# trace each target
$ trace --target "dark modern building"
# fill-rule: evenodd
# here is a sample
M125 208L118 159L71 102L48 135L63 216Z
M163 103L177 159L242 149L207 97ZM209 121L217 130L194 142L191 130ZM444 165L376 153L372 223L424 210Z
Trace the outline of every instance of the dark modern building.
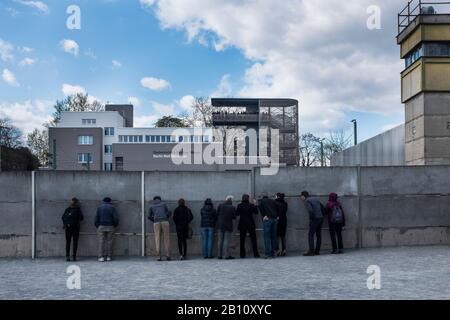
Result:
M241 128L244 130L254 129L258 133L263 129L267 129L269 138L271 136L270 132L274 129L279 129L279 163L283 165L298 165L299 161L299 153L298 134L299 126L298 101L293 99L262 99L228 98L214 98L211 100L214 111L212 117L213 126L225 128ZM259 139L260 135L257 133L257 156L260 156L261 142ZM246 155L248 156L250 152L249 140L246 138L245 145ZM271 152L271 141L269 140L268 147L268 151Z

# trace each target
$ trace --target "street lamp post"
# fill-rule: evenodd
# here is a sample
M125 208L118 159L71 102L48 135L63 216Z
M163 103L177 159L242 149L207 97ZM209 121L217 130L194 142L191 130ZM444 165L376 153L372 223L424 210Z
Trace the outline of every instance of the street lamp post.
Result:
M323 138L320 140L321 152L321 167L324 167L324 146L323 141L324 143L325 138Z
M356 146L358 144L357 133L357 121L358 120L354 119L350 122L352 122L354 126L354 145Z

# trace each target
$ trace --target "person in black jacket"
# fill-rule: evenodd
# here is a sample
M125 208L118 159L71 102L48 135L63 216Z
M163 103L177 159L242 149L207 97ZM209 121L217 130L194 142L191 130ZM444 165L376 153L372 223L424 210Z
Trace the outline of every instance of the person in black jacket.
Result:
M217 221L218 217L216 209L214 207L212 200L209 198L205 200L204 205L201 210L201 226L202 248L202 252L205 259L209 259L213 258L212 252L214 239L215 228Z
M178 241L178 245L180 256L180 260L186 259L187 255L187 241L189 234L189 230L190 224L194 217L191 211L185 204L185 199L179 199L178 206L175 210L173 215L173 219L176 226L176 229Z
M66 244L66 260L70 262L70 249L72 238L73 240L73 261L76 261L77 255L78 244L80 228L80 223L84 218L81 210L79 201L77 198L73 198L69 207L65 211L62 217L63 225L65 230Z
M283 193L277 193L276 200L275 200L279 205L279 217L277 227L277 235L281 242L281 245L282 249L278 252L277 256L285 256L286 254L286 242L287 220L288 203L285 200L285 194Z
M261 195L261 198L258 203L258 209L261 214L263 218L264 238L265 255L265 259L269 259L274 258L276 253L278 250L278 246L277 229L279 209L279 204L274 199L270 199L267 192L263 192Z
M229 244L231 240L231 236L233 231L233 221L236 217L236 208L232 205L233 196L227 196L226 201L218 206L218 227L220 231L218 249L218 258L221 259L224 257L228 260L231 259L235 259L229 253Z
M238 228L240 231L240 257L245 258L246 254L245 245L245 241L247 233L249 233L251 239L253 252L255 258L259 257L256 234L256 227L253 216L258 214L257 206L250 202L250 198L248 194L244 194L242 197L242 202L237 206L236 215L240 217Z

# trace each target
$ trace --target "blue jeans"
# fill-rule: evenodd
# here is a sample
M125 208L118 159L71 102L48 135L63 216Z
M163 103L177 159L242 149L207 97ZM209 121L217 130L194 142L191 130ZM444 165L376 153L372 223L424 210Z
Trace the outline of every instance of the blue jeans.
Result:
M218 250L218 257L222 257L226 258L229 257L229 244L231 240L231 238L232 232L226 231L220 231L219 237Z
M268 220L263 222L264 236L265 256L274 256L276 252L278 249L277 226L278 220L276 219L270 219Z
M214 228L201 228L202 248L202 252L204 257L212 257L212 251L215 231Z

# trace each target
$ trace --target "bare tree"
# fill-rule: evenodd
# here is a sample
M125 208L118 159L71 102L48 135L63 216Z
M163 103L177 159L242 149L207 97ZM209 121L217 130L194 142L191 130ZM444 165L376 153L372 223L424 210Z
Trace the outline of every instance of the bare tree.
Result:
M309 167L319 165L321 162L321 139L315 136L311 133L307 133L300 136L299 141L300 161L301 167Z
M2 118L4 119L0 119L0 146L2 146L10 148L18 148L22 146L22 132L16 127L12 124L10 119L6 118Z
M193 117L195 121L197 121L201 122L204 127L211 127L212 125L212 119L213 107L210 102L210 98L208 97L196 97L193 106L192 105L193 111Z
M340 130L338 131L330 132L328 137L326 139L324 145L324 151L327 162L328 163L330 163L332 158L333 154L340 152L350 147L351 141L351 136L345 134L344 130Z
M35 129L32 133L28 134L27 143L31 151L38 159L41 166L45 167L49 165L50 159L49 145L48 136L48 130L44 129L43 130Z
M54 126L58 124L61 118L62 112L71 111L75 112L92 111L104 111L104 106L99 101L91 99L88 94L78 93L77 94L69 96L62 100L57 100L55 106L54 105L55 110L53 114L53 119L47 124L43 125L47 127L50 126Z

